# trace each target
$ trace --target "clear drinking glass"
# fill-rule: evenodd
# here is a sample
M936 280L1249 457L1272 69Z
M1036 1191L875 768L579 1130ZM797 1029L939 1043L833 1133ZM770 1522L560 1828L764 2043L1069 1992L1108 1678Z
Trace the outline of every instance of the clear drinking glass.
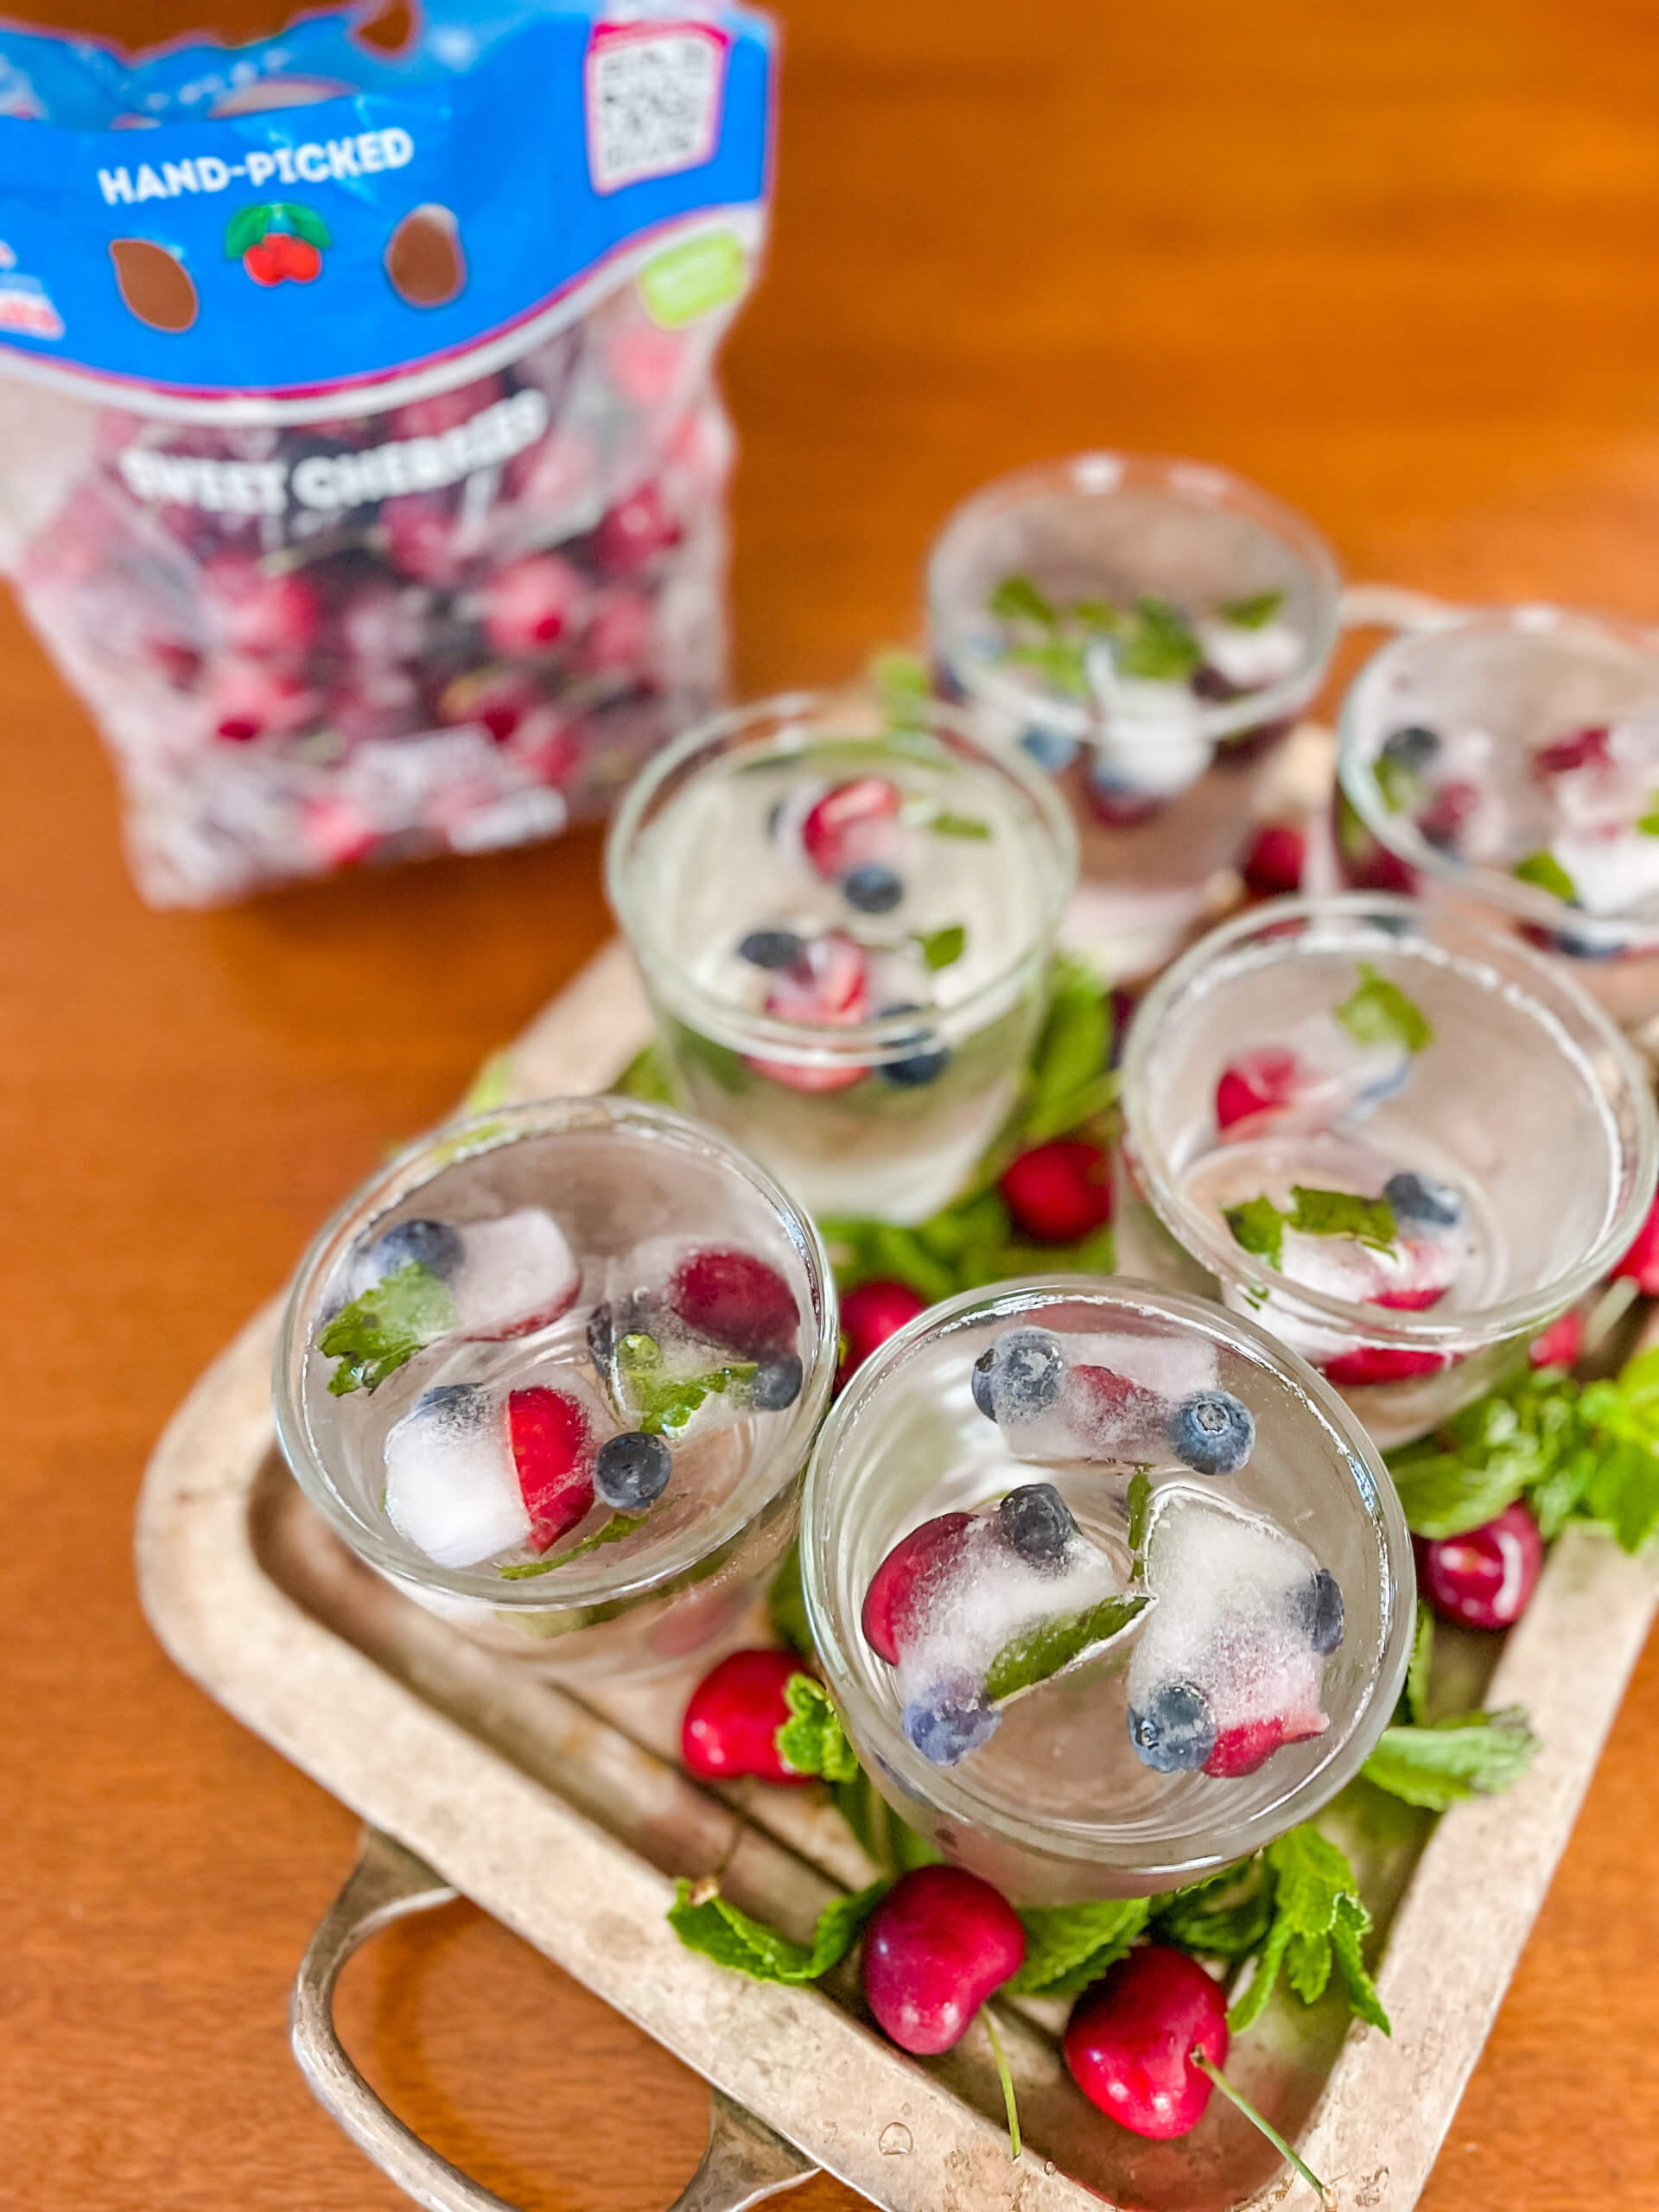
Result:
M1616 1026L1563 970L1516 940L1452 910L1400 899L1350 894L1322 901L1276 900L1215 930L1169 969L1135 1012L1125 1047L1116 1223L1121 1264L1136 1272L1219 1296L1230 1310L1248 1312L1325 1373L1384 1449L1420 1435L1502 1381L1541 1327L1573 1304L1618 1260L1644 1217L1655 1184L1655 1114L1649 1084Z
M1254 1322L1204 1300L1131 1281L1077 1277L1008 1283L944 1302L906 1326L857 1370L822 1430L804 1486L801 1554L806 1601L823 1673L868 1772L894 1809L947 1854L1025 1904L1143 1894L1176 1886L1249 1853L1319 1808L1355 1774L1392 1713L1408 1656L1415 1599L1411 1546L1396 1495L1373 1445L1335 1392ZM1152 1603L1121 1637L1003 1704L995 1729L951 1765L923 1753L909 1682L868 1641L866 1594L896 1543L941 1515L976 1513L1033 1482L1057 1489L1103 1568L1125 1588L1152 1587ZM1131 1709L1154 1706L1184 1665L1223 1708L1225 1687L1212 1675L1216 1651L1240 1683L1274 1686L1311 1665L1323 1726L1274 1751L1249 1771L1157 1770L1131 1743ZM1152 1424L1078 1445L1063 1427L1028 1430L986 1417L976 1398L976 1367L1013 1331L1048 1335L1066 1372L1063 1395L1107 1374L1137 1377ZM1196 1385L1230 1393L1254 1423L1254 1450L1232 1473L1200 1475L1161 1434L1159 1425ZM999 1513L975 1524L983 1541L963 1599L970 1620L1011 1618ZM1317 1575L1325 1591L1324 1658L1313 1657L1283 1599ZM1136 1470L1149 1484L1143 1586L1134 1567ZM1189 1572L1157 1580L1161 1545L1185 1537ZM1225 1610L1239 1589L1249 1600L1243 1616Z
M607 846L609 897L639 962L677 1100L767 1164L813 1212L921 1221L957 1194L1016 1105L1025 1067L1043 1017L1057 926L1076 872L1071 825L1046 779L1021 756L978 740L952 710L919 703L894 719L869 695L791 695L738 710L691 731L653 760L625 797Z
M283 1453L306 1494L358 1556L416 1600L475 1637L563 1674L639 1672L671 1663L730 1632L794 1531L799 1472L830 1392L838 1343L834 1284L814 1225L768 1177L721 1138L662 1109L612 1096L517 1105L447 1128L402 1153L351 1198L311 1244L289 1292L275 1366L276 1421ZM628 1439L607 1474L601 1446ZM364 1386L342 1390L357 1356Z
M1443 612L1429 627L1401 634L1368 662L1349 691L1340 714L1338 861L1355 887L1412 890L1507 922L1569 969L1628 1028L1643 1028L1659 1011L1659 632L1607 619L1543 606Z
M987 485L955 512L931 549L927 577L931 640L940 689L970 702L981 727L1006 743L1019 742L1056 776L1077 816L1082 875L1071 928L1124 981L1154 972L1195 930L1238 899L1235 867L1253 836L1253 812L1281 741L1320 685L1337 633L1339 579L1330 550L1304 518L1224 470L1193 462L1097 452L1020 472Z

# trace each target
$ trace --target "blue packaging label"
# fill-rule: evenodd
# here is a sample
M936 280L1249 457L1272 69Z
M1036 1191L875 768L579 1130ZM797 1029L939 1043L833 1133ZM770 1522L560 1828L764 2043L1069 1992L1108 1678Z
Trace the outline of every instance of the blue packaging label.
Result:
M359 14L325 13L245 48L191 42L130 62L93 41L0 29L0 355L25 372L188 401L270 400L291 415L321 401L523 338L619 259L634 268L650 311L666 328L730 300L747 283L768 183L772 38L765 17L736 10L434 0L410 48L389 56L357 36ZM338 495L321 486L296 493L326 505Z

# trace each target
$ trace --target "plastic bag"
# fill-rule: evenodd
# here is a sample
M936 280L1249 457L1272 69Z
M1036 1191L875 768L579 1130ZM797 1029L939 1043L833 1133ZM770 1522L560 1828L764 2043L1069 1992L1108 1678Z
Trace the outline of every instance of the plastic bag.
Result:
M716 702L724 685L724 493L733 442L710 374L716 346L754 270L768 178L770 34L760 17L442 0L401 55L375 52L351 14L314 17L256 47L180 47L130 65L88 43L0 30L0 169L7 195L0 273L0 555L36 628L95 713L121 770L133 872L153 904L205 904L350 863L518 843L602 810L651 749Z

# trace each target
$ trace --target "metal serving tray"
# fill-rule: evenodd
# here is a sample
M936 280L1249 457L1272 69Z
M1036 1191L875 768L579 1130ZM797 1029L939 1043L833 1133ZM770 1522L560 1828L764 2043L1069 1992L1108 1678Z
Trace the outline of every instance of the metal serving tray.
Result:
M998 2010L1020 2093L1027 2148L1012 2164L988 2044L978 2026L948 2058L922 2065L869 2027L846 1970L816 1989L758 1986L681 1948L664 1920L677 1874L721 1873L734 1902L802 1936L830 1892L870 1878L861 1852L817 1790L717 1792L690 1782L670 1756L688 1681L666 1675L603 1697L552 1686L525 1665L476 1647L359 1564L303 1500L276 1453L269 1400L276 1307L259 1313L200 1381L158 1443L143 1488L136 1541L142 1597L155 1630L176 1662L221 1704L363 1817L365 1853L308 1950L295 1996L295 2049L314 2088L351 2134L413 2197L440 2212L502 2212L499 2200L449 2167L382 2107L340 2050L329 2015L334 1978L353 1948L387 1921L461 1892L609 2001L708 2079L715 2092L709 2152L679 2212L734 2212L823 2168L889 2212L1094 2212L1102 2202L1167 2212L1261 2212L1313 2197L1219 2097L1191 2137L1162 2145L1130 2137L1083 2102L1059 2063L1060 2007L1021 2002ZM1296 2140L1343 2212L1403 2212L1416 2201L1543 1897L1659 1599L1659 1574L1586 1530L1558 1542L1524 1622L1504 1641L1469 1640L1471 1694L1529 1707L1544 1750L1509 1796L1459 1805L1436 1826L1402 1808L1354 1847L1386 1943L1378 1976L1394 2037L1284 2000L1234 2050L1230 2070ZM538 1018L510 1056L514 1096L602 1089L646 1033L645 1011L624 949L610 944Z

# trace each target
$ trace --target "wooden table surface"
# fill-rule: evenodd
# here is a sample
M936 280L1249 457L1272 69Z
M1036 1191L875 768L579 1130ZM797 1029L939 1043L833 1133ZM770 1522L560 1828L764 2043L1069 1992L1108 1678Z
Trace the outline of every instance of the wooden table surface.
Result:
M1237 467L1319 518L1351 573L1469 594L1559 596L1659 615L1659 26L1641 0L1285 0L1273 9L1205 0L788 0L776 252L729 356L744 456L736 491L737 677L745 691L850 672L869 644L913 630L923 548L945 508L982 478L1094 442L1193 454ZM176 1675L149 1637L133 1595L129 1529L143 1460L174 1403L390 1141L427 1124L605 935L594 834L537 851L326 885L213 915L147 913L124 877L112 786L87 722L10 607L0 614L8 721L0 766L9 1306L0 1738L0 2205L44 2212L402 2204L311 2103L285 2051L285 1996L296 1959L354 1848L349 1815ZM397 2107L453 2160L524 2206L652 2212L677 2193L699 2154L705 2101L698 2082L556 1970L467 1908L385 1938L349 1974L342 2012L353 2048ZM1433 2212L1659 2204L1659 2066L1651 1961L1659 1955L1659 1666L1649 1655L1425 2201ZM137 9L83 0L75 28L133 30ZM791 2202L823 2212L854 2201L821 2181ZM144 10L146 36L192 22Z

